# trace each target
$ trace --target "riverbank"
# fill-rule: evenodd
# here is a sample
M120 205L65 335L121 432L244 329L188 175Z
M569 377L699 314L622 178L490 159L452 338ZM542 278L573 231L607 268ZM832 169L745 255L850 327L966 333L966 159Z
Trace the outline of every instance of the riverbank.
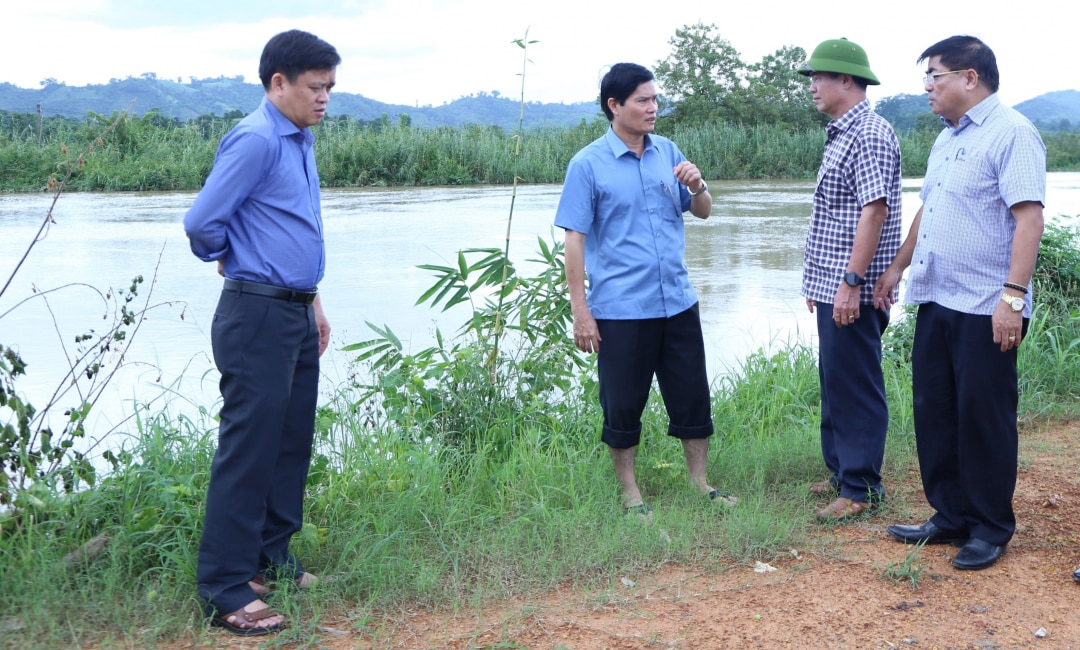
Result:
M920 550L892 541L883 530L888 524L924 521L932 512L923 497L915 465L887 477L891 500L879 514L837 527L812 526L804 543L779 556L738 563L715 558L691 565L668 562L565 582L551 589L517 595L509 599L432 609L406 606L359 615L345 608L330 612L320 621L319 646L328 650L519 648L525 650L562 649L737 648L771 650L778 648L1080 648L1080 621L1073 615L1080 604L1080 587L1070 577L1080 560L1080 489L1074 472L1080 461L1080 422L1076 421L1029 422L1022 426L1019 474L1015 502L1019 528L1003 559L992 568L978 572L959 572L949 564L957 549L944 545ZM258 643L194 629L158 647L173 650L197 646L256 648ZM662 539L669 514L657 511L650 533ZM774 570L755 571L761 560Z
M311 647L393 638L395 622L430 613L431 634L454 632L448 612L480 622L444 643L488 643L485 632L542 631L550 618L530 617L533 598L555 599L573 589L569 603L594 602L590 615L618 602L601 629L615 630L660 618L685 622L640 639L618 637L610 647L640 647L652 638L694 634L696 618L733 622L769 618L784 626L798 620L802 591L761 600L738 594L744 569L764 562L795 576L855 551L844 534L867 520L830 529L817 525L806 485L824 477L817 431L820 407L814 349L800 344L752 353L713 386L714 435L707 466L712 484L741 498L730 512L687 488L681 446L664 436L666 417L657 397L647 407L636 473L645 498L657 510L652 526L622 514L606 451L596 438L600 420L592 358L577 356L566 334L568 313L557 245L543 250L536 272L517 276L517 290L504 302L505 320L486 307L476 307L465 329L419 350L407 350L389 331L354 348L373 377L336 383L332 399L319 408L304 528L293 540L293 551L326 580L309 593L281 588L271 600L295 625L273 641ZM195 597L194 566L217 423L210 407L191 415L141 410L109 472L87 477L68 495L65 470L26 481L11 496L14 507L0 522L0 645L24 648L135 648L236 643L205 627ZM1030 423L1073 422L1080 411L1079 232L1050 226L1044 239L1035 279L1037 308L1019 352L1021 413L1026 438ZM891 411L884 474L892 487L886 508L870 521L917 521L925 517L915 477L910 368L912 318L895 319L884 338L883 363ZM905 580L947 571L940 556L922 571L908 548L876 541L871 544L889 555L843 561L859 584L871 584L867 564ZM851 604L841 575L828 591L806 582L823 613L817 630L851 630L872 614ZM1072 481L1072 451L1037 439L1021 459L1021 479L1037 463L1061 460L1060 470ZM450 266L438 274L483 293L498 284L498 255L469 265L469 277L454 278ZM527 322L511 345L493 346L497 324ZM1058 529L1031 547L1070 550L1074 540ZM1012 558L1025 558L1019 538L1001 567L976 575L1010 577ZM93 556L71 552L104 535L109 541ZM1075 496L1054 482L1024 493L1059 492L1067 505ZM724 610L715 595L729 593L743 608ZM581 648L594 637L583 619L573 618L582 633ZM672 608L649 613L650 600L667 598ZM430 648L418 630L403 629L404 637ZM695 611L680 595L691 594L709 606ZM1025 518L1039 519L1032 502L1022 501ZM542 648L544 639L506 636ZM1066 429L1059 446L1070 447L1073 429ZM1075 522L1049 509L1050 521ZM51 449L67 449L59 439L47 441ZM672 566L684 574L655 573Z

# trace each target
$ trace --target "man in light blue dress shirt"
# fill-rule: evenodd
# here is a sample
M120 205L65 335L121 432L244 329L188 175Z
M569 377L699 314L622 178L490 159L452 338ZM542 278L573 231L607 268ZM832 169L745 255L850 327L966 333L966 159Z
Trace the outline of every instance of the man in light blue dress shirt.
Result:
M601 439L609 447L625 511L648 517L650 512L638 488L633 465L642 427L641 418L655 374L670 418L668 433L682 441L692 487L718 503L733 505L736 499L713 488L706 479L706 460L713 427L697 295L689 281L685 260L684 211L705 220L713 202L700 172L669 139L652 135L659 105L653 73L639 64L621 63L614 65L601 81L601 105L611 125L606 134L577 153L569 164L554 223L566 231L566 273L573 313L573 333L577 349L598 355L600 399L604 415Z
M310 128L323 119L340 57L331 45L306 32L294 30L275 35L264 48L258 71L266 93L261 105L222 139L212 171L183 221L193 253L204 261L216 262L225 282L212 325L212 344L222 397L218 446L211 469L197 573L198 590L211 624L245 637L280 631L286 620L260 599L273 580L289 580L304 588L315 580L289 552L290 538L302 527L304 490L312 451L320 356L328 345L330 328L316 289L326 267L319 185Z
M951 543L963 546L952 562L956 569L979 570L991 566L1000 558L1017 528L1012 503L1016 480L1018 445L1017 416L1017 350L1025 335L1032 308L1031 281L1042 234L1046 176L1046 149L1036 128L1024 117L998 100L999 73L993 51L976 37L954 36L930 46L918 59L928 64L924 81L932 110L946 125L932 148L921 193L922 205L897 256L875 287L875 305L886 308L892 305L891 294L905 268L910 267L906 301L918 305L912 357L914 427L924 492L935 514L922 525L890 525L887 530L897 540L912 543Z

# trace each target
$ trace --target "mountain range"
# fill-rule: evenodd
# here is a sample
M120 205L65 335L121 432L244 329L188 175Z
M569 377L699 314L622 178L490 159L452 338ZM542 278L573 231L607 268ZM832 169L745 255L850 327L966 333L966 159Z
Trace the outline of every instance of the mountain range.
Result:
M105 115L127 109L139 115L157 109L163 116L185 120L207 114L224 115L234 110L246 114L256 108L264 94L261 84L244 83L243 77L193 78L188 83L158 78L151 72L137 78L113 79L107 84L80 86L70 86L52 79L43 80L41 89L23 89L8 83L0 83L0 110L34 114L40 105L41 114L80 118L90 111ZM431 127L476 124L496 125L506 130L516 130L521 116L520 101L483 92L460 98L439 106L412 106L384 103L357 94L334 92L329 105L328 116L347 115L351 118L367 121L381 120L384 115L395 122L404 114L413 126ZM569 104L526 102L523 119L528 127L576 125L600 115L599 105L593 101Z
M246 114L256 107L264 94L261 85L244 82L243 77L192 78L187 83L159 78L151 72L138 77L111 80L107 85L70 86L52 79L45 79L40 89L27 89L0 82L0 110L25 113L40 111L44 115L83 117L88 111L106 115L126 108L140 115L155 109L167 117L183 120L207 114L223 115L235 111ZM517 129L521 113L519 100L483 92L461 97L440 106L413 106L383 103L357 94L339 92L333 94L329 114L367 121L390 119L396 121L406 114L411 125L426 127L458 127L468 124L496 125L510 132ZM1014 107L1045 131L1080 131L1080 90L1063 90L1044 94L1018 104ZM597 102L561 103L527 102L524 107L524 124L530 128L549 126L572 126L598 117L600 113ZM915 128L919 114L930 114L925 95L897 95L877 101L875 108L900 130Z

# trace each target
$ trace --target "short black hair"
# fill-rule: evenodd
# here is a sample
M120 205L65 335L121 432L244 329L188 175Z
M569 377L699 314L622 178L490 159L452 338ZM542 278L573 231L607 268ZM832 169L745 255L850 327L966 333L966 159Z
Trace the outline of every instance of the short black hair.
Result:
M273 74L281 73L293 84L301 74L310 70L332 70L340 64L341 57L333 46L310 33L299 30L291 30L274 35L265 46L260 59L259 76L265 90L269 90Z
M602 109L610 123L614 116L608 104L608 99L613 97L619 105L623 105L640 84L655 80L654 74L648 69L643 66L632 63L618 63L613 65L603 78L600 85L600 101Z
M941 63L951 70L974 69L992 93L997 93L999 86L999 74L995 56L992 50L978 38L965 35L958 35L942 40L926 49L920 56L917 63L938 55Z

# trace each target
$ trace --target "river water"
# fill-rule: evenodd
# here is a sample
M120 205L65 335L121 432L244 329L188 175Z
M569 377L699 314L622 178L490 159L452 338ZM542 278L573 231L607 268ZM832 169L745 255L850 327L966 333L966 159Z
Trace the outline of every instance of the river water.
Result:
M105 393L90 424L91 434L106 430L132 412L132 406L164 393L172 412L203 406L211 409L218 398L210 341L210 322L221 284L214 265L200 262L190 252L181 224L194 192L69 194L59 198L47 236L37 243L0 302L0 342L18 350L30 366L19 387L34 405L43 405L63 379L76 334L107 327L104 304L94 289L125 288L136 274L145 277L136 306L150 293L152 309L137 335L122 370ZM447 335L454 333L468 315L464 306L443 312L414 304L435 278L417 264L452 264L460 248L504 247L512 189L505 186L327 190L323 192L328 272L319 289L333 329L331 349L323 358L325 394L351 375L351 356L338 348L373 336L364 321L391 328L413 352L432 344L436 325ZM710 181L715 207L709 220L686 219L687 263L699 294L710 374L715 377L734 371L749 353L795 341L810 342L814 324L799 294L803 245L813 187L810 181ZM519 186L511 230L510 256L526 274L540 238L563 238L552 226L560 185ZM0 283L5 282L39 227L52 199L42 194L0 195ZM1080 216L1080 173L1050 173L1046 215ZM920 178L904 181L904 215L908 222L919 206ZM80 283L43 295L34 292Z

